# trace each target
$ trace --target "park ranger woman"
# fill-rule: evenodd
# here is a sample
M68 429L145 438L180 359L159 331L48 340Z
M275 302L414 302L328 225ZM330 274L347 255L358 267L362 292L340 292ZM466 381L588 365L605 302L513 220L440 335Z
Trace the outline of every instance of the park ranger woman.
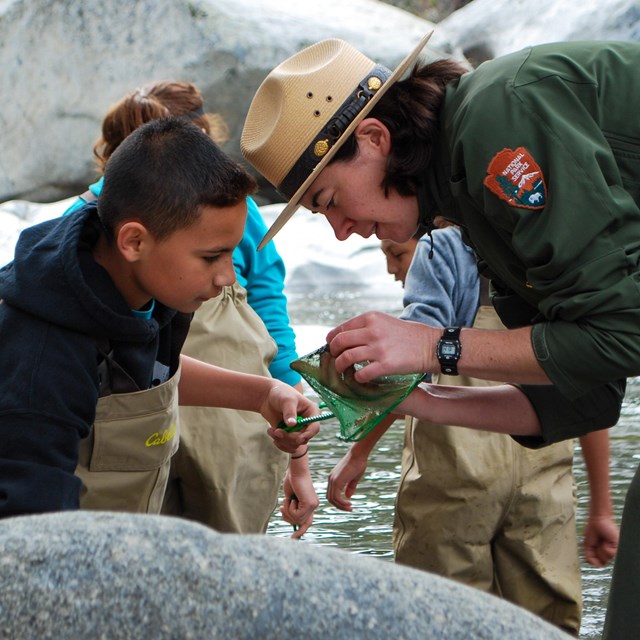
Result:
M506 431L528 446L540 446L614 425L619 417L627 377L640 375L640 119L639 44L607 42L563 43L534 47L488 62L471 72L450 60L414 66L426 37L393 73L338 39L320 42L286 60L268 75L251 103L242 137L242 154L290 201L266 237L271 239L301 204L326 216L340 241L354 233L402 242L413 234L419 224L440 215L460 226L478 257L480 271L492 279L495 306L508 330L496 331L468 328L453 332L368 312L332 329L327 338L339 372L358 362L369 362L356 375L362 383L384 374L440 371L442 366L482 379L501 380L510 384L483 389L424 387L415 391L399 409L437 423ZM637 476L628 493L604 634L615 640L640 636L640 612L632 597L640 588L640 559L635 543L640 530L640 481Z

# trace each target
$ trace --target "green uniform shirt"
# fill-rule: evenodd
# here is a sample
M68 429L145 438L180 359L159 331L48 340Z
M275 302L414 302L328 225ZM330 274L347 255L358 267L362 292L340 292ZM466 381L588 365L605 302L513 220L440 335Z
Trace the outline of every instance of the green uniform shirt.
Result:
M605 383L640 374L640 208L640 45L633 43L577 42L537 46L488 62L448 86L441 114L441 134L427 182L437 212L462 226L466 236L493 277L540 312L533 329L533 346L537 359L559 392L569 399L580 398Z

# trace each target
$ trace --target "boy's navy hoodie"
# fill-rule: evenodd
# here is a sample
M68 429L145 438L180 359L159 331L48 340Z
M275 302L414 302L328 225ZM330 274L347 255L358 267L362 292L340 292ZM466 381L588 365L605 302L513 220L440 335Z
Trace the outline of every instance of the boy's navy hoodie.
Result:
M156 384L157 371L164 371L166 379L175 373L191 316L176 312L157 303L150 320L135 317L106 271L94 261L91 253L101 229L95 204L89 204L74 215L38 224L23 231L16 246L14 261L0 269L0 516L79 508L80 481L73 475L77 464L79 440L89 435L99 395L107 395L99 371L105 353L129 375L128 388L117 391L145 390Z

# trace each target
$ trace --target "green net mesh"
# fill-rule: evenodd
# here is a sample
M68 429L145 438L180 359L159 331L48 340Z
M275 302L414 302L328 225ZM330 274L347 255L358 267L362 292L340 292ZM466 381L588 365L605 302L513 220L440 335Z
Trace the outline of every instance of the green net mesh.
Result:
M342 374L338 373L335 367L335 359L330 353L327 344L315 351L306 355L291 363L291 368L300 373L331 410L340 424L339 439L349 442L360 440L364 437L390 413L419 383L425 374L415 374L382 376L367 383L358 383L354 377L355 372L361 365L349 369Z

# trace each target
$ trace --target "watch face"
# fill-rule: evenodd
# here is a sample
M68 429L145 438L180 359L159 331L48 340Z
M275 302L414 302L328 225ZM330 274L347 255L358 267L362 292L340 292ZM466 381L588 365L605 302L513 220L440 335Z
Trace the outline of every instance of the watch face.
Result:
M440 351L442 356L455 356L457 352L456 344L444 342L441 346Z

